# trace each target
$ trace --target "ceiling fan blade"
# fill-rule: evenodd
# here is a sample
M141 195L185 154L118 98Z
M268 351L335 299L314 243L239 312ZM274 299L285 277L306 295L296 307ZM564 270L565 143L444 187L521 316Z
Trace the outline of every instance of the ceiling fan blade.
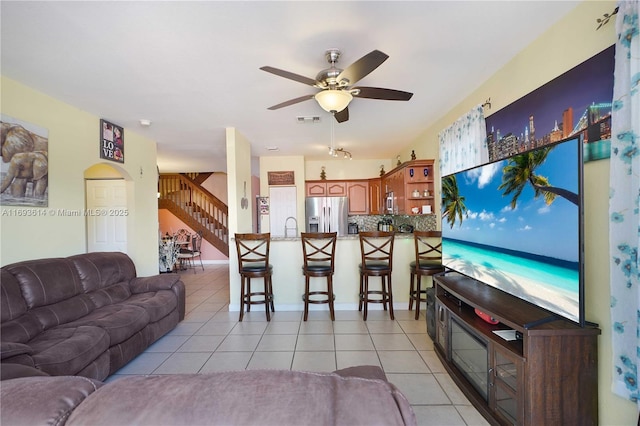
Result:
M347 121L349 118L349 114L348 107L341 111L333 114L337 122L340 123Z
M353 94L354 97L374 99L387 100L408 101L413 95L413 93L398 90L382 88L368 87L356 87L351 90L356 90L360 92Z
M289 79L305 84L312 86L314 86L317 84L316 80L280 69L268 66L264 66L259 69L288 79Z
M389 56L379 50L375 50L361 58L349 66L338 75L337 79L338 83L342 82L343 80L347 80L347 85L349 86L354 84L363 78L374 70L386 60Z
M292 99L270 107L267 109L271 110L275 110L295 104L301 102L315 98L314 97L314 95L306 95L296 98Z

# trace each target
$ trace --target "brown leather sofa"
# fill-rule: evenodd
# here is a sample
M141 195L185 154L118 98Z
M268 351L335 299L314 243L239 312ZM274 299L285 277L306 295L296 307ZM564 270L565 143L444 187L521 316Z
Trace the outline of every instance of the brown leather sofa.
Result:
M81 377L24 377L2 381L0 422L4 425L93 425L252 425L416 425L416 418L407 399L393 384L389 383L381 369L376 366L358 366L330 373L317 373L283 370L253 370L196 375L134 376L117 379L106 384Z
M166 274L148 277L137 277L134 263L126 254L117 252L100 252L83 254L64 258L50 258L20 262L1 267L0 288L0 352L1 360L0 369L4 378L20 376L20 365L34 368L52 376L82 376L93 379L104 380L142 352L151 344L176 326L185 316L185 289L177 274Z

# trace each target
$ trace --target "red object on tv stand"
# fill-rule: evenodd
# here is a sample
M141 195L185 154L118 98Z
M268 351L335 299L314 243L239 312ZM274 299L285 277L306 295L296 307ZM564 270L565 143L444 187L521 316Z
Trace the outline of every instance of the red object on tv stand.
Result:
M482 319L486 322L494 325L499 323L499 322L489 315L481 311L476 308L475 311L476 314Z

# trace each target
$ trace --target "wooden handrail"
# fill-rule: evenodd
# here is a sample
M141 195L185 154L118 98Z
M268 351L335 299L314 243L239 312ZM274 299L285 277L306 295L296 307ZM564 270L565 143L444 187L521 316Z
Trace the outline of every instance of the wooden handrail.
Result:
M228 220L228 209L227 205L187 176L180 174L160 174L159 179L158 190L159 194L158 207L167 209L194 230L202 232L203 238L227 256L229 255Z

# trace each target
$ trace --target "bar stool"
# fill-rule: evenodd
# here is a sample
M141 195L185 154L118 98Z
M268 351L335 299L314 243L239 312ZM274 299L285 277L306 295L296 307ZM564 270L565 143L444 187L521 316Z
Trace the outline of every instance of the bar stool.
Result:
M274 312L272 281L272 266L269 262L270 233L256 234L240 234L236 233L235 238L238 260L239 271L241 278L241 292L239 321L243 321L244 310L245 304L248 313L252 304L265 304L265 308L267 321L270 321L270 312L269 308ZM251 291L251 278L264 278L264 291L254 292ZM263 296L257 300L251 299L255 296Z
M410 273L409 310L412 310L414 301L416 302L415 320L419 319L420 302L427 302L427 289L421 290L421 276L432 276L445 270L442 264L442 254L441 231L414 231L415 253L415 260L410 263ZM414 286L414 280L417 275L417 286Z
M385 311L389 308L390 318L394 319L393 307L392 284L392 265L394 236L394 232L373 231L368 232L360 232L359 235L361 251L361 262L359 266L360 276L360 292L359 311L362 311L364 306L363 320L367 321L368 307L368 303L382 303ZM381 277L381 290L369 290L369 276ZM372 293L374 295L380 295L380 298L371 298Z
M302 297L304 304L304 321L307 321L309 308L309 304L329 304L329 308L331 320L335 321L334 305L335 295L333 292L333 282L335 251L337 236L336 232L330 233L301 233L301 239L303 251L303 257L304 263L302 269L303 274L305 277L305 292ZM310 279L313 277L326 277L327 281L327 291L310 291ZM327 297L318 299L319 298L312 299L311 296L322 295Z

